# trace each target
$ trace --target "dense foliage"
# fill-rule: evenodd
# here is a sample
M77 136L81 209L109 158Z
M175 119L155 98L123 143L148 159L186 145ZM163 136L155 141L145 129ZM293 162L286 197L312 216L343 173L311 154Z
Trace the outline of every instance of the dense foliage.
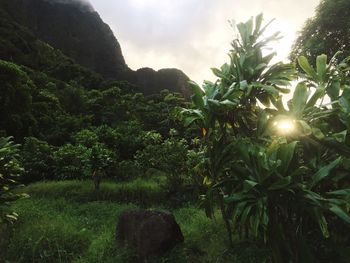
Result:
M13 189L18 185L18 180L23 170L19 161L18 160L18 145L13 144L10 138L0 137L0 228L4 222L12 222L17 220L17 213L11 211L10 206L10 202L14 201L22 195L20 195L13 193Z
M202 88L192 82L194 109L183 109L185 123L195 125L202 130L202 141L206 148L206 181L210 187L203 201L208 215L212 216L214 209L213 204L217 203L220 208L228 233L231 246L233 229L264 244L271 250L271 261L276 262L301 262L303 258L310 262L319 260L308 244L317 225L326 239L336 229L328 229L328 222L334 220L333 214L350 224L349 205L350 190L347 177L350 147L348 138L349 124L347 115L349 104L349 79L345 77L348 69L344 62L339 65L327 61L327 55L318 56L316 61L317 69L312 68L305 57L299 57L299 65L304 70L305 80L300 82L297 86L287 108L283 106L281 93L287 92L289 83L297 77L293 64L280 64L268 65L274 54L264 55L263 50L268 43L278 38L278 33L263 39L262 14L253 19L237 25L241 37L233 41L229 64L225 64L219 69L212 69L218 80L214 83L206 82ZM326 94L331 98L331 105L323 105Z
M292 49L291 56L292 61L296 61L298 57L302 55L310 58L313 63L319 54L325 54L332 58L338 51L343 52L339 57L340 60L345 58L350 55L350 31L349 33L350 21L349 17L350 13L350 2L347 0L322 0L316 10L315 16L307 20L296 41Z

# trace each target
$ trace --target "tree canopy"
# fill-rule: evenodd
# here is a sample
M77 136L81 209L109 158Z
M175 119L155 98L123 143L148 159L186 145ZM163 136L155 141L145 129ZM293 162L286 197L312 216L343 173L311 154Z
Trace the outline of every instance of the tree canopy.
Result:
M318 54L325 54L332 58L338 51L341 51L340 60L350 55L350 1L346 0L322 0L316 10L315 16L307 20L296 41L293 47L290 57L294 62L301 54L307 57L314 62Z

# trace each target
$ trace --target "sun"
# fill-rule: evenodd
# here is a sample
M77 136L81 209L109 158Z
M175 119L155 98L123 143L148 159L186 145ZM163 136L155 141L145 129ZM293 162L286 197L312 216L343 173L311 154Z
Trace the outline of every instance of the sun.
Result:
M296 130L295 121L296 120L285 118L287 119L281 119L274 122L273 125L277 130L278 133L284 135L290 134L294 132Z

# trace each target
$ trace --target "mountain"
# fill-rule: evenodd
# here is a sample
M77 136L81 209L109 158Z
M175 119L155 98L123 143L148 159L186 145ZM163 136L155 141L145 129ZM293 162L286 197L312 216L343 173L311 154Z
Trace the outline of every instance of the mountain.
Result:
M122 55L121 49L119 44L108 25L105 24L97 13L86 7L77 1L20 0L13 0L9 1L5 1L4 6L9 15L18 23L24 25L31 30L36 37L41 40L60 50L67 56L72 58L78 63L106 77L112 77L127 69L125 61Z
M8 15L11 20L15 22L17 27L20 27L30 35L37 39L42 43L46 43L53 48L62 52L66 57L70 58L76 63L88 69L101 75L106 79L122 80L126 80L133 84L138 86L142 92L148 95L158 92L163 89L182 93L185 97L189 97L190 93L187 83L189 79L182 71L175 69L165 69L157 71L147 68L140 69L136 71L131 70L127 65L123 56L120 45L109 26L105 24L99 15L90 4L77 0L0 0L0 9ZM8 57L0 54L0 59L8 59ZM8 54L8 51L3 49L2 53Z

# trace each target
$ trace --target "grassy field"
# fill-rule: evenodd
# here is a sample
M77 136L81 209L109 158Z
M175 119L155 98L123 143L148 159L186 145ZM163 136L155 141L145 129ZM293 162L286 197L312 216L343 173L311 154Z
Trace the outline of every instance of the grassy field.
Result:
M25 262L46 263L67 262L82 263L135 262L134 252L118 248L115 241L115 229L118 217L123 211L140 207L154 209L167 210L173 212L184 234L185 242L163 257L151 259L148 262L261 262L264 252L244 243L237 243L234 249L228 252L225 247L226 237L223 224L218 215L216 220L209 220L197 205L191 204L175 209L161 203L164 198L164 193L161 186L162 180L137 180L126 183L103 182L99 192L94 191L92 182L84 181L44 182L30 185L21 190L30 194L30 198L20 200L12 207L20 216L11 233L1 235L0 250L0 262L20 263Z

